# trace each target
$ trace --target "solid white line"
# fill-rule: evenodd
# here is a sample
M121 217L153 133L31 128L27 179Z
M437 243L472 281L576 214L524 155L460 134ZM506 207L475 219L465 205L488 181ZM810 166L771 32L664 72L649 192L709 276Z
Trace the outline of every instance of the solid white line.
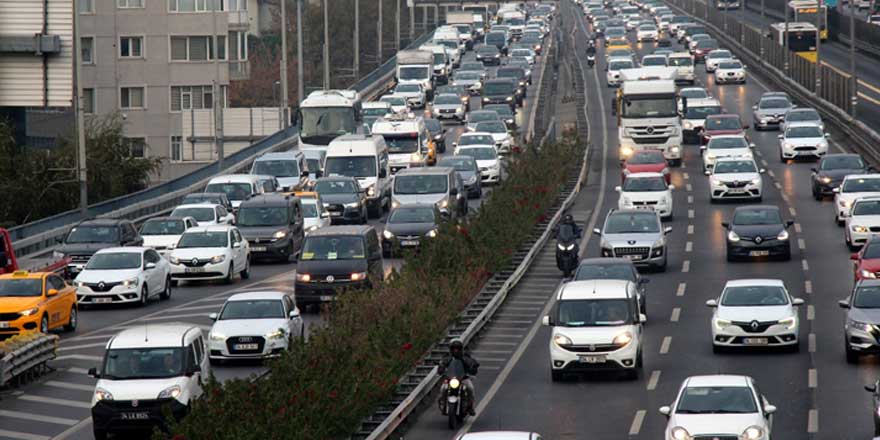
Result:
M0 429L0 437L9 438L19 440L49 440L51 437L39 435L27 433L19 432Z
M802 259L802 267L803 271L809 271L809 264L806 259Z
M782 188L781 184L778 182L774 182L775 187L779 190L783 189Z
M806 247L805 240L801 238L799 238L798 241L798 245L799 249L804 250Z
M187 314L159 316L142 319L141 321L151 321L174 320L178 320L188 318L200 317L208 319L208 313L189 313Z
M88 369L75 367L71 367L66 369L66 371L76 374L88 374Z
M814 333L810 333L808 336L808 348L810 353L815 353L816 351L816 337Z
M79 420L73 419L35 414L16 411L0 410L0 417L14 418L33 421L70 426L75 425Z
M55 360L56 361L71 359L75 360L96 361L100 361L104 359L100 356L86 355L75 354L67 355L56 357Z
M808 372L808 387L811 388L817 388L818 380L817 373L817 369L809 369Z
M661 371L659 370L654 370L651 374L648 382L646 387L648 391L650 391L655 390L659 381L661 375Z
M773 170L767 170L768 175L773 178L775 178L775 174Z
M90 348L98 347L102 347L106 346L107 341L99 343L84 344L71 346L64 346L57 348L57 351L60 352L76 350Z
M486 341L480 340L477 345L480 346L484 345L497 346L509 346L513 347L518 345L517 343L509 342L496 342Z
M810 294L812 294L813 290L812 288L812 284L811 280L806 280L805 283L805 293Z
M91 404L87 401L77 401L66 399L60 399L34 395L25 394L17 397L19 399L34 402L44 403L83 409L91 409Z
M169 310L169 312L179 312L195 310L210 309L218 310L223 306L220 304L215 305L211 304L212 305L204 305L184 307L180 307L174 308ZM224 301L225 303L225 298Z
M789 207L789 211L792 217L797 216L797 213L794 207Z
M819 429L819 424L818 409L810 409L809 412L807 432L810 433L817 433Z
M693 243L689 241L687 243L686 241L685 252L692 252L693 247Z
M669 351L672 340L672 336L667 336L662 340L661 347L659 353L662 354L667 354Z
M640 431L646 415L646 410L638 410L635 415L633 420L629 431L629 435L632 436L639 435Z
M680 318L681 308L679 307L675 307L672 311L670 318L670 322L678 322Z
M687 234L691 235L694 234L694 225L688 225L687 230Z
M684 296L686 289L687 284L684 282L678 284L676 292L676 296L680 296L678 297Z
M807 320L814 320L815 318L815 307L811 304L807 306Z
M682 273L688 273L690 269L690 262L689 260L685 260L683 263L682 268Z
M86 391L94 391L95 387L94 385L87 385L70 383L58 381L51 380L44 383L45 385L60 388L73 390Z
M63 432L53 437L52 436L52 440L65 440L69 438L79 431L88 428L92 425L92 421L91 417L89 417L79 421L76 425L71 427Z

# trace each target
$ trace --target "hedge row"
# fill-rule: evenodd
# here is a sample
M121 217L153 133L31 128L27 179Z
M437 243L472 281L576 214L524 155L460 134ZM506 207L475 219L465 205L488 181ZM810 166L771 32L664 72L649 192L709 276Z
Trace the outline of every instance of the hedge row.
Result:
M584 150L575 140L569 140L520 153L509 163L505 183L492 191L477 214L460 225L444 224L438 236L417 255L408 255L402 269L371 291L352 291L343 295L330 311L325 311L325 326L311 328L308 342L299 341L290 353L269 365L272 374L259 381L231 380L221 384L211 378L202 397L193 403L191 413L182 422L172 424L170 437L174 440L197 439L330 439L348 437L376 407L391 396L399 378L412 368L479 291L491 274L509 262L515 249L525 240L553 203L571 168Z

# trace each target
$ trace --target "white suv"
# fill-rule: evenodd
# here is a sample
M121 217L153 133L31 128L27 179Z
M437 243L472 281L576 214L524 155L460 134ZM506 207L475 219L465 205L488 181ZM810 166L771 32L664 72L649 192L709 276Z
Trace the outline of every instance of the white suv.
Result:
M786 347L796 352L799 347L799 321L797 307L805 303L802 299L791 297L782 280L770 279L745 279L727 281L718 299L707 300L706 305L714 309L711 324L713 350L716 354L727 348L738 347Z
M672 191L675 186L666 184L665 175L658 173L633 173L627 175L622 185L615 188L620 194L618 205L619 209L650 209L655 211L664 219L670 219L673 214L673 204Z
M855 200L850 211L850 215L845 219L845 241L848 247L852 250L865 244L871 236L880 233L880 196L858 198Z
M559 382L566 374L586 373L594 371L621 371L632 379L637 379L642 369L642 325L647 319L639 310L637 286L631 282L623 280L591 280L587 281L574 281L564 284L557 293L553 315L543 317L543 325L552 327L549 347L551 362L551 379Z

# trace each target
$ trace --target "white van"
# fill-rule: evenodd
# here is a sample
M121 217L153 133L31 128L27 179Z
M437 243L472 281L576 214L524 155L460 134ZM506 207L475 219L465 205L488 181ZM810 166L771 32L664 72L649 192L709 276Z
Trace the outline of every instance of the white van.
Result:
M136 430L149 430L166 422L163 411L167 409L178 420L187 414L190 402L202 394L202 385L210 375L209 359L204 338L200 327L189 324L170 323L166 324L136 326L122 331L108 341L101 367L89 369L89 375L98 379L91 401L91 414L95 440L104 440L111 434Z
M229 174L215 177L211 179L206 187L205 192L210 193L222 193L226 194L232 205L234 210L237 210L242 201L249 199L254 196L265 193L264 188L259 177L255 175L247 174Z
M668 56L668 66L676 68L676 75L675 79L676 83L687 83L692 85L695 83L694 62L693 58L688 52L676 52L678 53L673 53Z
M440 45L445 47L450 58L453 68L458 68L460 65L464 45L460 43L458 31L454 29L450 29L448 30L437 30L433 36L432 43L434 45Z
M441 85L448 83L449 76L452 72L451 60L444 46L433 44L427 44L420 46L419 50L428 51L432 52L434 58L433 73L435 84Z
M367 197L368 215L375 218L380 217L383 211L390 209L391 192L390 188L388 148L383 137L376 135L344 135L335 139L329 144L324 164L324 172L326 176L339 175L356 178Z
M431 160L434 155L433 137L427 129L422 117L410 117L406 115L393 115L395 116L377 120L373 125L371 134L383 137L388 148L389 167L392 174L404 168L432 165Z
M298 150L291 150L282 152L268 152L255 159L249 174L258 175L266 175L273 176L277 179L281 189L285 191L292 191L300 187L308 181L309 171L306 163L304 154Z

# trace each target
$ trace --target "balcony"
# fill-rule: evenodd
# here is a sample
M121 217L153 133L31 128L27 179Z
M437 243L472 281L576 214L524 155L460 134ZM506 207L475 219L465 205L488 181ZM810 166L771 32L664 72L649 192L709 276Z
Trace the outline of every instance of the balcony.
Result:
M228 27L230 31L241 30L248 30L250 25L248 11L246 10L240 10L236 11L228 11Z
M249 64L248 60L240 61L232 61L232 60L228 62L229 66L229 81L235 81L248 80L250 71Z

